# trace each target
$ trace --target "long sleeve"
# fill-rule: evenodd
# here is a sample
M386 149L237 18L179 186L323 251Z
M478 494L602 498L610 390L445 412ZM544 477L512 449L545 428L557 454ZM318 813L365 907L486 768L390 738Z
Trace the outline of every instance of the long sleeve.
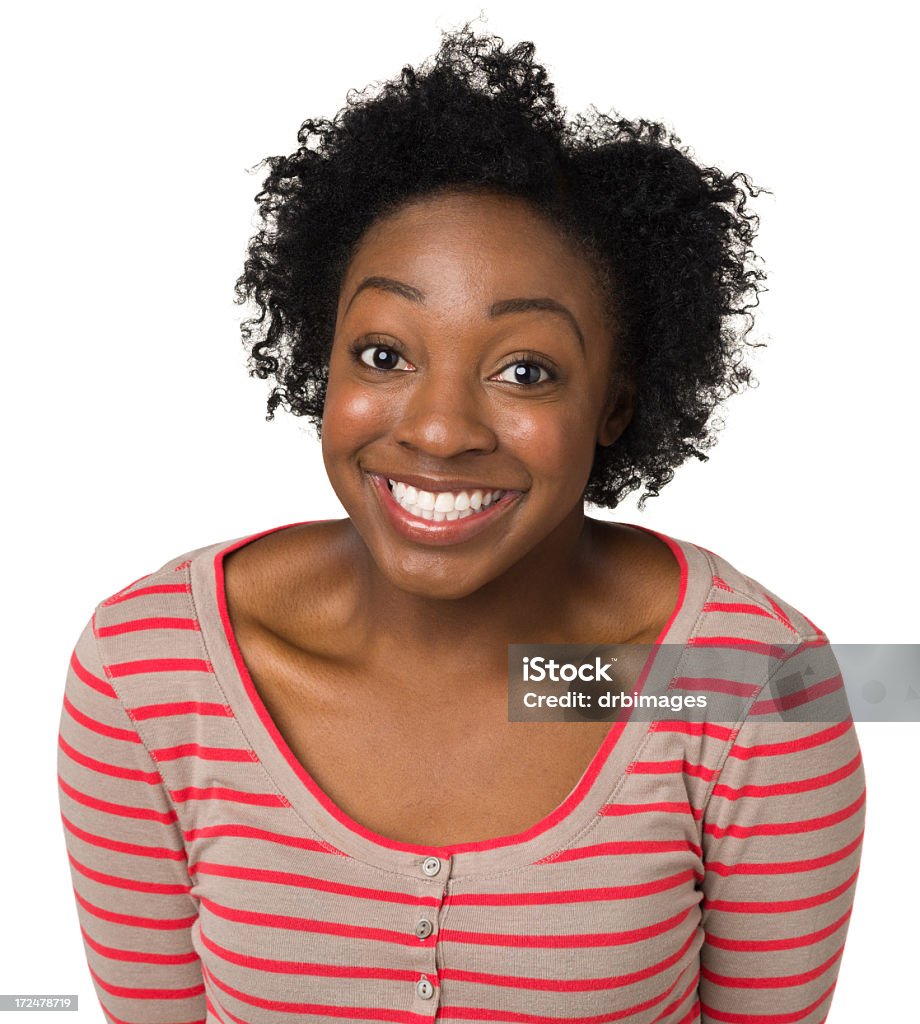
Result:
M80 636L68 671L58 742L59 801L77 909L88 964L100 1003L111 1024L187 1024L204 1021L206 1014L201 964L191 939L197 916L181 834L161 776L118 697L105 676L91 622Z
M704 883L703 922L706 938L701 954L700 997L703 1023L762 1024L819 1024L827 1019L847 934L859 866L865 815L865 779L857 736L849 714L836 660L824 637L802 643L782 666L782 677L795 686L784 694L781 686L755 704L731 745L710 796L703 819ZM770 701L778 696L793 714L783 716Z

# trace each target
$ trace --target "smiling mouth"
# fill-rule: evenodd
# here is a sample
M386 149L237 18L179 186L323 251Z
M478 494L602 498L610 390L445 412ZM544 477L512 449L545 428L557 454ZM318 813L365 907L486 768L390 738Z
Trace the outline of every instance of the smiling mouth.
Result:
M507 492L499 489L485 489L481 488L456 491L427 491L394 479L387 479L388 488L395 502L407 512L419 518L435 522L452 521L476 516L481 514L500 499Z
M489 530L493 524L504 519L525 495L521 490L478 487L461 480L450 481L459 487L455 490L427 490L421 485L427 481L417 478L415 485L373 472L367 472L390 526L406 540L425 545L447 546L461 544Z

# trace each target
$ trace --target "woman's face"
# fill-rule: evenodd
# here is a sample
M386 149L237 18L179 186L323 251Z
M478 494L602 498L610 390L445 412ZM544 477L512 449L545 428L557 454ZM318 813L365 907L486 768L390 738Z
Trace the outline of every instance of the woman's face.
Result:
M612 402L611 375L614 346L605 306L590 265L554 227L522 200L483 193L449 193L414 201L376 223L363 238L348 269L341 290L322 429L324 461L332 486L380 570L394 586L414 594L442 598L467 597L520 562L577 535L583 520L582 498L597 444L613 444L632 416L629 402Z

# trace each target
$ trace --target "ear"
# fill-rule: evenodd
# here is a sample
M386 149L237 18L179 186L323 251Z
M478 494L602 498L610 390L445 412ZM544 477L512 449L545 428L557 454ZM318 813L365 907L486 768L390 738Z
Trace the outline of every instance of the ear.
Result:
M606 405L598 427L597 444L603 447L609 447L617 441L627 427L635 412L635 402L632 390L624 385L620 385L614 392Z

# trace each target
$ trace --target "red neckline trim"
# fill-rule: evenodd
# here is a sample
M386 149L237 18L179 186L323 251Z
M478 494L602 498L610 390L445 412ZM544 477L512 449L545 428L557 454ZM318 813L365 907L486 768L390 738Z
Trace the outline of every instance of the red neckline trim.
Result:
M449 858L454 854L484 851L525 843L552 828L571 814L590 790L625 728L627 721L614 723L575 788L558 807L525 831L492 839L437 847L407 843L387 838L361 825L340 808L318 785L287 744L268 712L254 685L239 648L230 620L227 606L223 563L225 556L267 535L294 527L329 520L308 520L271 528L241 539L218 551L214 558L214 566L217 604L226 639L250 703L279 752L315 800L338 822L362 838L390 850ZM680 566L680 584L678 598L669 618L654 644L661 644L683 607L688 585L688 565L683 551L673 539L650 528L628 523L620 524L655 535L670 548ZM641 692L654 659L654 650L649 656L636 684L637 690Z

